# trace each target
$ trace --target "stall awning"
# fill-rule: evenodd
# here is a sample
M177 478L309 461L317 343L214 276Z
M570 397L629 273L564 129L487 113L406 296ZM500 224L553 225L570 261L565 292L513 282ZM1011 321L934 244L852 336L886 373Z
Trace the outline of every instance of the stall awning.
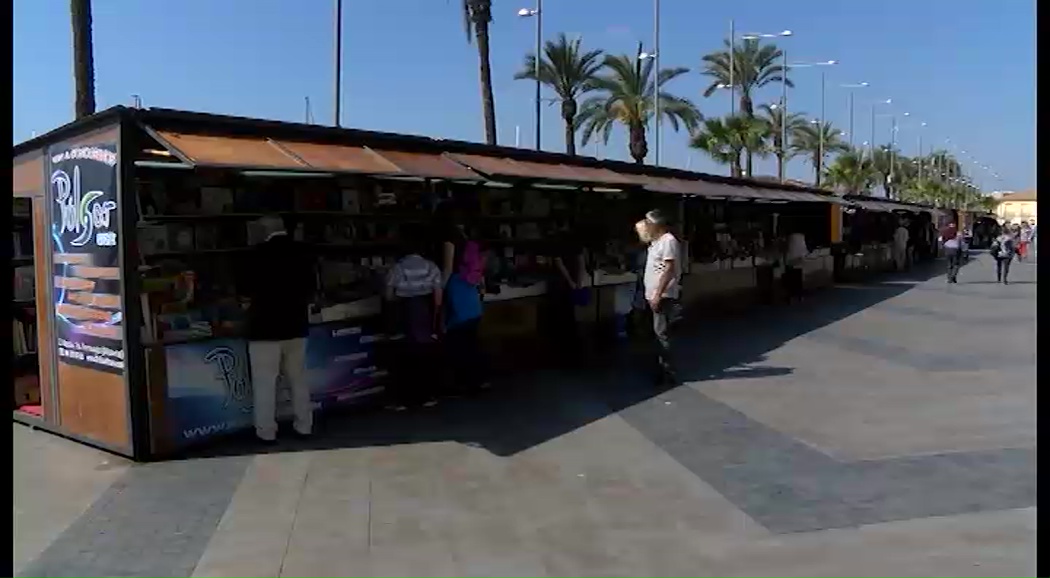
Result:
M401 173L400 169L389 161L365 147L330 144L323 144L281 140L275 141L276 145L289 152L302 161L308 168L327 172L373 174L384 175Z
M582 185L603 183L604 184L632 184L613 171L568 166L563 164L546 163L461 153L445 153L449 158L466 167L494 179L508 178L549 181Z
M638 180L635 176L622 174L605 168L583 167L573 167L573 171L588 182L594 184L618 186L636 186L640 184Z
M309 167L283 150L269 139L217 136L194 134L184 134L166 131L154 131L154 135L170 152L194 165L220 167L254 168L302 170Z
M439 154L393 151L370 149L375 153L394 165L406 175L424 178L469 181L483 181L483 178L469 169Z
M690 194L687 186L687 182L680 179L665 178L640 175L632 175L630 176L640 183L645 190L658 193L684 195Z
M890 213L900 211L916 213L917 214L926 211L933 211L930 209L900 204L887 201L877 200L852 200L853 204L865 210L876 212L886 212Z

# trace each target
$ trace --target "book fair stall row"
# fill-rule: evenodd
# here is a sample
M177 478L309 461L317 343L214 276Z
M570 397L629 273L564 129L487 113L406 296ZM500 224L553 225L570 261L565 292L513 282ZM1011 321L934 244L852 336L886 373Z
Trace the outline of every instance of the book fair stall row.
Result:
M586 158L417 137L167 110L114 107L14 147L15 419L137 460L155 459L251 424L251 384L247 342L244 337L245 252L262 240L255 222L264 215L280 215L295 238L311 249L317 265L304 372L316 407L322 410L378 398L388 377L380 284L402 245L400 231L410 224L431 224L444 202L467 208L469 232L486 251L483 340L496 358L521 360L537 338L537 301L544 293L549 239L555 231L572 229L583 241L590 299L576 308L579 322L600 332L629 310L638 244L632 224L656 207L678 216L677 230L685 245L684 300L688 306L763 291L763 281L778 276L778 244L788 229L805 232L810 251L805 270L810 285L831 283L834 265L832 247L842 242L845 213L919 210L901 205L870 209L818 190Z

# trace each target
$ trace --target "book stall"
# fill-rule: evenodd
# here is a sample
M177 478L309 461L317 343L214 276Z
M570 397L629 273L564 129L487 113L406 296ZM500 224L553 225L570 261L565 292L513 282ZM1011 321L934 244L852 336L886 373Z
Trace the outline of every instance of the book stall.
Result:
M482 340L497 358L531 366L539 337L538 312L552 253L551 240L568 231L581 240L586 268L578 284L588 295L576 304L577 321L593 335L612 335L611 323L629 311L640 249L632 225L653 207L677 215L687 249L685 291L731 293L755 287L756 268L771 259L763 253L777 236L777 215L788 215L806 229L816 274L824 270L822 249L828 245L828 211L843 204L831 195L780 185L749 186L731 179L622 163L425 138L166 110L114 107L21 144L14 150L15 419L137 460L164 457L203 440L251 426L252 392L245 314L251 249L264 240L257 221L264 216L280 216L289 234L311 251L313 276L304 376L319 410L374 400L383 392L392 362L381 295L385 274L404 247L402 231L411 226L433 226L446 202L466 208L468 234L485 252ZM288 392L279 389L278 414L289 411Z

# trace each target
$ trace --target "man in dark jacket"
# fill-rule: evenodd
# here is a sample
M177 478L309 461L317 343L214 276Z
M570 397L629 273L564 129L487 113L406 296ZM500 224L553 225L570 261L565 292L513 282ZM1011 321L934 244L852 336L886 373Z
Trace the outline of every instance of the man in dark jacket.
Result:
M267 216L257 221L265 240L254 248L251 255L250 272L248 322L249 353L254 400L254 423L257 436L265 442L275 442L277 431L276 415L276 393L279 376L290 386L294 416L294 429L297 434L308 437L312 432L312 409L309 387L303 377L306 338L309 324L308 309L313 294L314 276L312 261L300 245L291 239L280 217Z

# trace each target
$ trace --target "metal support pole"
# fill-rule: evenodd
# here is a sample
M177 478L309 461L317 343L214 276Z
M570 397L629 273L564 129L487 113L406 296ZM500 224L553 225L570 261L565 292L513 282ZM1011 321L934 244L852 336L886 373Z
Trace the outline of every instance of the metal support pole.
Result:
M729 80L731 95L731 115L735 115L736 111L735 90L735 27L734 22L731 18L730 23L729 64Z
M536 36L535 40L536 46L534 69L535 81L535 150L541 150L541 96L540 65L542 58L542 0L536 0Z
M851 88L849 95L849 143L852 150L854 143L854 92Z
M654 165L659 167L660 163L661 125L660 92L660 55L661 51L660 44L660 4L659 0L654 0L654 80L654 92L653 96L654 102Z
M334 73L334 124L337 128L341 126L341 71L342 25L342 0L336 0L335 5L335 53L334 64L335 68Z
M825 117L826 73L822 68L821 73L821 106L819 134L819 153L820 157L818 162L816 183L819 187L825 154L825 144L824 140L825 134Z
M871 104L871 125L869 149L869 155L873 163L874 161L874 151L876 134L875 129L875 121L876 117L875 110L875 104Z
M782 51L783 60L782 85L781 120L781 160L779 170L779 179L781 183L785 182L786 168L786 164L788 160L787 150L788 146L787 121L788 110L787 103L787 77L789 68L786 49Z

